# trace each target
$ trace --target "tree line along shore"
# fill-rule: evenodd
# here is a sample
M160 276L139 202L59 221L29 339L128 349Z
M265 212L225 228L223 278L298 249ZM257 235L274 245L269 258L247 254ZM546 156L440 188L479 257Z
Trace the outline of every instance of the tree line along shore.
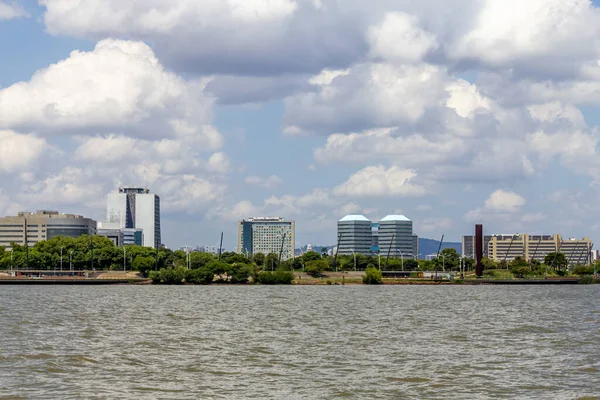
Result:
M277 254L257 254L249 256L233 252L225 252L219 255L201 252L188 252L165 248L155 249L133 245L118 247L108 238L97 236L82 236L77 238L57 237L37 243L29 248L13 243L11 251L0 247L0 269L6 270L73 271L93 270L100 271L135 271L157 284L201 284L224 283L236 284L259 283L265 284L316 283L383 283L395 281L383 278L381 271L409 271L408 279L419 279L422 271L434 271L442 273L451 273L456 277L474 278L474 263L472 259L460 257L455 249L445 249L434 260L420 260L385 257L381 255L366 256L362 254L330 256L311 251L290 260L280 260ZM519 258L509 261L496 262L487 258L483 259L485 279L538 279L542 278L576 276L594 282L593 273L599 269L594 265L569 266L564 253L549 253L543 263ZM358 277L353 273L348 276L334 274L344 272L363 271Z

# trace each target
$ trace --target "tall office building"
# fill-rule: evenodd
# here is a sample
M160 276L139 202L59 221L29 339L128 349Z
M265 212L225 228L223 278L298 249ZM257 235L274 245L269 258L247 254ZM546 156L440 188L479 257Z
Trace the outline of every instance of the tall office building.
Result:
M120 188L118 193L109 193L107 200L107 223L116 223L121 228L134 229L142 229L143 235L143 246L156 248L160 247L161 243L160 208L160 199L158 195L150 193L149 189L139 188Z
M277 217L255 217L253 218L245 219L238 222L238 252L250 255L261 253L266 254L273 253L279 255L283 242L282 260L286 260L294 257L295 249L295 221L287 221L283 218Z
M27 239L28 246L33 246L38 242L47 240L57 236L76 237L84 235L96 235L97 224L94 220L77 215L69 214L61 214L56 211L52 211L42 210L35 213L25 212L21 212L16 216L11 216L0 218L0 246L9 247L12 242L21 245L25 245Z
M417 258L418 254L418 237L413 234L413 224L411 220L402 215L388 215L379 221L378 237L379 249L382 255L389 253L394 256L402 256L406 258Z
M337 251L339 255L350 255L354 253L367 255L371 254L371 246L373 245L372 222L363 215L347 215L338 221L337 229L339 244Z

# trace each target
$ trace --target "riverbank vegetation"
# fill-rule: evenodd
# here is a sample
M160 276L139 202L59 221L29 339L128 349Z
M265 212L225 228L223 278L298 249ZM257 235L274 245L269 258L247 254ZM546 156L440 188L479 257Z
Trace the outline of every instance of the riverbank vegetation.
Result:
M136 245L117 247L108 238L97 236L82 236L78 238L56 237L27 248L14 244L11 251L0 248L0 269L9 270L99 270L136 271L149 278L155 283L170 284L238 284L252 283L273 284L288 284L294 280L294 273L304 272L314 279L319 279L332 272L365 271L365 279L370 283L387 282L388 278L378 278L380 271L409 271L415 279L421 271L452 272L459 274L463 272L468 276L472 276L474 265L473 259L463 258L453 249L443 249L438 257L428 261L382 255L366 256L362 254L330 256L312 251L290 260L280 261L277 254L257 254L250 256L227 251L220 255L194 251L189 253L179 250L164 248L157 250ZM581 277L591 276L594 272L594 266L568 266L567 257L562 253L551 253L546 256L543 263L517 258L513 260L497 262L484 257L484 279L538 279L546 277L575 275Z

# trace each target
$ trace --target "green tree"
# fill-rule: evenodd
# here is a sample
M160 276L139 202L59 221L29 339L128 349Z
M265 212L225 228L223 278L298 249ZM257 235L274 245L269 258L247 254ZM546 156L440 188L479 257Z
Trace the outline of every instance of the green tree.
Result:
M134 260L132 265L134 270L138 271L144 275L148 277L149 272L155 268L155 258L148 256L137 256Z
M269 271L260 271L257 277L257 281L261 284L271 285L280 284L291 284L293 280L293 273L290 271L277 271L273 272Z
M581 276L590 275L592 275L594 271L594 266L592 265L576 265L573 270L573 274Z
M485 270L489 270L498 269L499 267L499 263L487 257L483 257L482 260L481 259L484 269ZM474 262L473 260L473 264L474 266Z
M279 257L278 254L272 253L268 253L265 259L264 269L267 270L273 270L277 269L278 265L278 261Z
M413 259L407 259L405 260L404 261L404 270L407 271L414 271L418 270L419 266L419 262Z
M463 257L462 260L463 267L464 271L470 271L474 270L475 262L475 260L471 258L465 257Z
M248 283L249 279L253 274L253 269L251 265L243 263L235 263L231 265L230 275L230 282L234 284L244 284Z
M227 253L226 252L227 256L222 256L222 261L223 261L230 264L237 263L246 263L246 264L250 263L250 261L244 254L236 253Z
M263 266L265 262L265 254L261 253L255 253L252 258L255 263L259 266Z
M329 268L329 264L325 260L321 259L307 262L305 265L305 272L313 276L320 276L323 272Z
M224 283L228 282L231 276L232 269L230 264L222 261L215 260L211 262L204 267L208 270L212 271L214 277L216 282Z
M190 253L190 264L192 269L198 269L206 265L215 260L215 256L213 254L204 252L194 252Z
M322 259L321 255L318 253L314 251L310 251L305 253L301 256L303 262L305 264L311 261L314 261Z
M438 260L439 266L445 268L446 271L455 271L459 270L460 256L456 250L457 249L451 248L445 248L440 252L440 256Z
M516 277L520 278L524 278L531 272L531 268L529 264L526 260L521 257L517 257L509 263L509 269Z
M555 270L566 270L568 266L568 260L565 254L561 252L553 252L547 254L544 259L544 263L548 266L553 268Z
M367 268L363 277L363 283L368 284L381 284L382 282L382 272L375 268Z

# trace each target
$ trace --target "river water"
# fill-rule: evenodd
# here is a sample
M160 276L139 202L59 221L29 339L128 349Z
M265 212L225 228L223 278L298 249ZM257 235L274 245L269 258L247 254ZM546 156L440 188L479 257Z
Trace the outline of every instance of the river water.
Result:
M71 398L124 399L272 398L279 399L361 398L468 399L486 398L554 399L600 398L600 285L552 286L344 286L209 286L122 286L100 287L70 286L0 286L0 398L67 399Z

